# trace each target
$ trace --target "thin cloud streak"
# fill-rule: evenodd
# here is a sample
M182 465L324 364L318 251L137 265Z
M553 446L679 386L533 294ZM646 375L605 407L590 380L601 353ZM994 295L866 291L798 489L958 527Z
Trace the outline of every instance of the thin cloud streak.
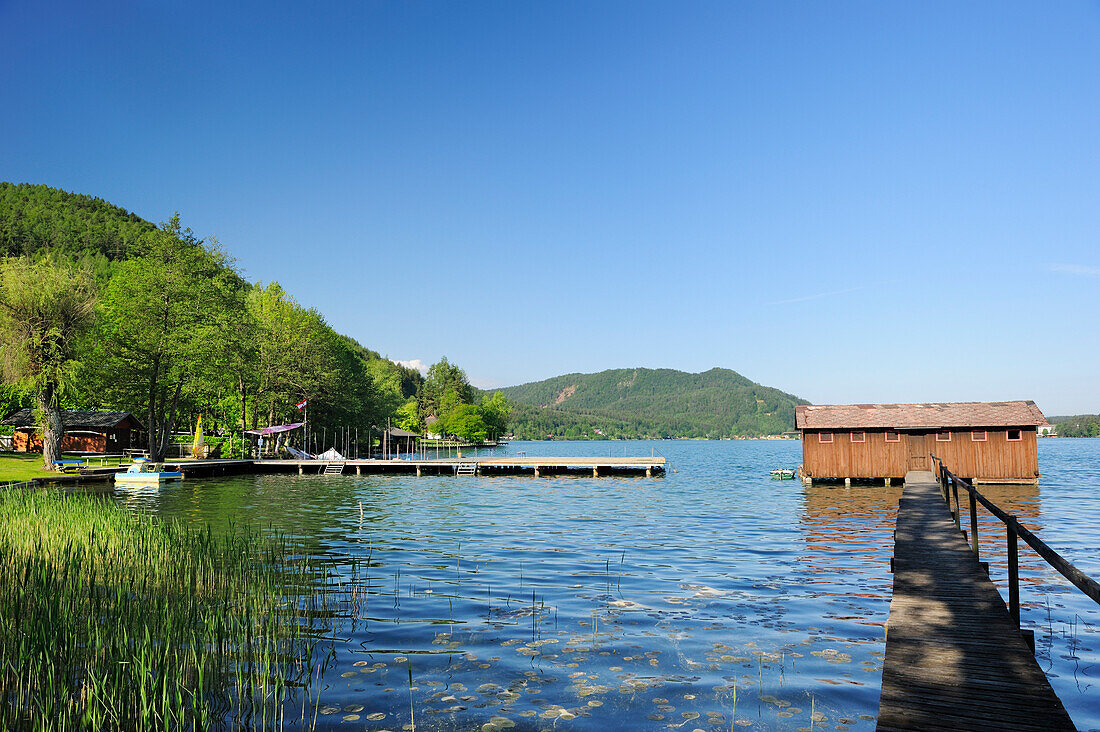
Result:
M809 301L868 289L867 285L840 290L821 293L795 298L787 299L766 303L766 305L775 305L796 303Z
M1055 264L1049 266L1049 270L1053 272L1089 277L1100 277L1100 267L1072 264Z

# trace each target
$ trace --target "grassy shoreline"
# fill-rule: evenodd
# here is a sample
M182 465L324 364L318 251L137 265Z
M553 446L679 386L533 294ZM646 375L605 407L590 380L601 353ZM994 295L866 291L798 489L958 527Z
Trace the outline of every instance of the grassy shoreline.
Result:
M42 455L34 453L0 453L0 483L17 482L25 481L38 477L47 477L58 473L44 469Z
M11 588L0 595L0 729L74 729L280 727L289 706L307 728L314 711L310 685L322 675L327 664L323 637L324 597L315 583L324 570L297 556L287 540L236 527L223 535L126 511L101 498L42 490L0 490L0 586Z

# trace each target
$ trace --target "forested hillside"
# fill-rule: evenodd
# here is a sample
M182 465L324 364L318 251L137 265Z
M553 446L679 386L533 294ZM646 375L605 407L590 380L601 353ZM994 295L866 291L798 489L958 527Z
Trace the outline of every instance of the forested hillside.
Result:
M499 396L476 405L464 371L444 361L426 378L331 330L321 313L298 304L278 283L247 283L224 251L183 226L178 216L158 226L100 199L43 186L0 182L0 362L5 382L0 391L0 417L22 406L131 410L149 429L149 449L155 455L162 454L174 431L188 428L201 413L206 426L238 436L241 429L302 420L301 402L307 402L313 434L332 434L337 427L369 434L371 427L402 423L475 439L502 432L511 409ZM315 440L308 447L324 448Z
M569 438L632 437L725 437L776 434L794 429L794 406L806 402L790 394L758 384L731 370L717 368L701 373L689 373L668 369L638 369L610 370L594 374L571 374L546 380L502 389L505 396L516 405L512 429L517 438L544 439L549 436Z
M1072 416L1057 416L1048 418L1049 423L1056 425L1056 434L1061 437L1100 437L1100 415L1074 415Z
M101 199L85 195L70 193L43 185L0 183L0 257L32 255L47 250L60 254L78 257L98 256L112 260L123 260L134 251L146 237L156 230L156 226L134 214Z

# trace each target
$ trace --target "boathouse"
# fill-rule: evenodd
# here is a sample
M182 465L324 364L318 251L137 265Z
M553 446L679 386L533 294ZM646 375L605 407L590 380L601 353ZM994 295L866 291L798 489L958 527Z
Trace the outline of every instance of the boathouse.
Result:
M1046 423L1046 419L1033 401L949 403L828 405L796 405L796 427L802 434L803 462L800 472L803 480L902 479L909 470L932 470L931 454L935 454L957 475L980 482L1013 482L1036 483L1039 476L1037 457L1037 427Z
M62 452L117 454L137 443L136 432L145 429L131 413L123 411L100 411L62 410L62 423L65 433L61 447ZM40 432L31 409L22 409L8 416L1 424L15 427L12 443L15 451L24 452L42 452L42 441Z

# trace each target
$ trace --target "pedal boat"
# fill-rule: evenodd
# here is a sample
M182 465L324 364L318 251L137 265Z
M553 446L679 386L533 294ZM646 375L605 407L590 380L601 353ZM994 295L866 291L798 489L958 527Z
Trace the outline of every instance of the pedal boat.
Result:
M128 467L127 471L115 474L115 484L142 485L157 484L174 480L180 480L184 477L181 471L162 471L163 464L152 462L142 459L137 459Z

